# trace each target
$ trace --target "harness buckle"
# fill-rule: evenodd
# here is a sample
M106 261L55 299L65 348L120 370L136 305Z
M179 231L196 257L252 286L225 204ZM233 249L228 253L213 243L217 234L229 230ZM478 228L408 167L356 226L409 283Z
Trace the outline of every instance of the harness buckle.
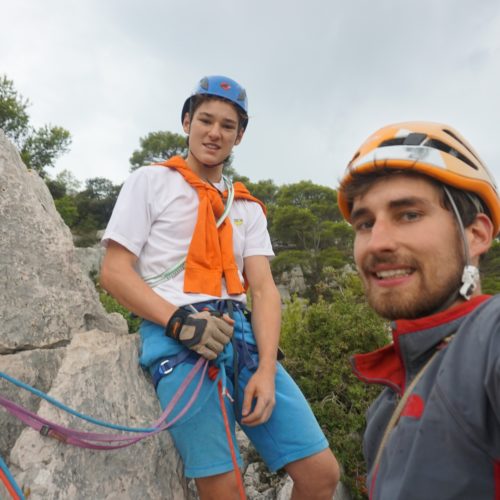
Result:
M67 443L67 439L69 439L63 433L59 432L47 425L46 424L41 427L40 431L39 431L42 436L52 438L57 440L63 443Z
M170 374L173 370L173 369L174 368L169 365L170 361L169 359L164 359L160 364L158 368L158 370L161 374L162 375L166 375Z

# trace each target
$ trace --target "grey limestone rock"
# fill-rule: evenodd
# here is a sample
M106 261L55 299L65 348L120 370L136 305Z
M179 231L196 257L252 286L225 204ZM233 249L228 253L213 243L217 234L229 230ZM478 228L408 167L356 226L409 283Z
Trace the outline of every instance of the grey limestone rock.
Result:
M93 451L65 445L53 439L45 437L31 429L25 429L12 449L10 457L11 470L20 486L30 493L29 499L112 499L163 498L186 499L187 486L182 474L182 464L168 434L164 432L123 449L114 451ZM50 396L85 414L101 420L132 427L148 427L160 416L160 408L152 386L137 364L137 335L123 335L95 330L74 335L70 344L66 347L64 357L49 392ZM65 413L44 401L40 404L39 415L52 421L82 430L97 432L116 433L117 431L97 427Z
M104 254L104 247L92 247L82 248L76 247L75 250L78 261L83 271L87 275L97 275L99 272Z
M70 232L57 212L49 192L42 179L23 165L17 152L0 130L0 371L33 386L79 411L100 419L134 427L148 427L160 414L159 404L151 385L137 365L137 336L127 334L127 322L119 315L105 313L92 282L80 266ZM16 480L29 494L29 499L104 499L169 498L182 500L187 498L187 485L182 473L182 464L168 434L164 432L125 449L105 452L87 450L64 445L25 427L6 412L0 410L0 451ZM48 419L85 429L90 425L74 419L34 395L15 386L0 377L0 393L5 397ZM0 486L0 498L9 497Z
M45 184L36 172L29 171L21 161L17 152L0 130L0 291L2 299L0 303L0 353L12 353L22 350L63 345L69 341L73 333L98 327L106 331L127 332L125 322L121 317L107 315L100 304L91 280L81 271L75 252L70 232L55 209L54 203Z
M291 296L294 295L302 296L306 290L306 286L304 278L303 272L300 266L296 266L289 271L283 272L277 282L277 286L281 296L283 302L290 300Z
M12 377L40 390L46 392L50 389L52 381L56 376L64 354L65 348L56 348L52 349L36 349L9 355L0 356L0 372L7 374ZM2 411L0 417L0 454L5 458L24 428L24 424L14 418L9 414ZM0 395L36 413L40 404L40 398L25 390L19 388L3 379L0 379Z

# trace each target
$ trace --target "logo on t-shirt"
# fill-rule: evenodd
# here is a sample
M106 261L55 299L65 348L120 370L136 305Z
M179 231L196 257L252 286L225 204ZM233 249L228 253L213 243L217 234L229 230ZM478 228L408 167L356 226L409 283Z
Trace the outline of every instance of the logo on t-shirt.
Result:
M239 226L243 224L243 219L237 218L238 219L233 219L233 222L235 226Z

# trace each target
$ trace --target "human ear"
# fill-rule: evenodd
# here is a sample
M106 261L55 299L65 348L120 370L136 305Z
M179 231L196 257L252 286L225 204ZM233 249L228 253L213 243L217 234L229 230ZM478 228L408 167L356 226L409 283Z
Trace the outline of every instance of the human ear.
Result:
M183 123L183 129L185 133L189 135L190 131L190 116L188 112L186 112L184 116Z
M475 258L487 252L491 246L494 235L493 234L493 224L490 218L485 213L480 213L476 215L475 220L465 229L469 244L469 249L471 258Z
M245 131L241 128L240 128L237 135L234 145L237 145L241 142L244 132Z

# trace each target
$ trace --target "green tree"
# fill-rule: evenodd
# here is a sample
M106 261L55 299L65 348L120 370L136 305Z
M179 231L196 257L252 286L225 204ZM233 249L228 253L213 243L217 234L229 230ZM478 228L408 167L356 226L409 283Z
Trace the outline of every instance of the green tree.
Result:
M119 188L119 186L114 185L111 181L105 178L99 177L88 179L85 182L85 189L84 191L88 197L88 198L93 199L101 200L112 197L115 197Z
M150 132L148 135L140 139L140 149L133 152L129 161L131 165L130 172L144 165L160 161L164 161L176 155L185 155L187 152L187 145L186 138L178 134L166 131Z
M73 196L65 195L54 200L56 208L63 219L65 223L69 228L73 227L78 220L79 216L78 209L75 202L75 198Z
M305 269L307 270L310 263L310 256L309 252L302 250L284 250L276 254L272 261L272 269L275 274L280 274L284 272L289 270L294 267L299 266L304 270Z
M37 171L42 177L46 176L46 167L53 167L58 157L69 150L71 142L70 132L58 126L45 125L37 129L33 128L30 124L27 109L29 105L29 101L21 96L15 89L13 82L4 75L0 79L0 127L9 139L11 139L19 150L22 159L27 167Z
M85 180L85 190L78 193L75 197L75 203L78 209L79 217L73 228L79 233L87 234L106 227L110 217L121 187L120 185L115 185L108 179L98 177Z
M69 152L69 146L71 142L70 133L62 127L46 125L38 129L31 129L29 133L21 147L20 152L23 162L30 168L37 171L42 177L46 176L45 168L54 166L57 158L64 153Z
M283 363L303 391L345 472L343 479L355 499L367 498L364 484L365 468L362 451L362 436L365 424L365 411L380 391L379 388L366 385L357 380L352 373L349 358L352 354L377 349L388 342L388 325L372 311L365 302L358 277L354 274L344 274L331 270L330 281L327 288L329 295L328 300L321 299L312 305L296 298L287 304L283 313L281 344L286 356Z
M307 286L307 297L313 301L317 300L316 286L322 279L325 266L340 268L352 262L352 228L342 220L338 209L336 192L331 188L314 184L309 181L302 181L298 183L282 186L273 195L274 202L270 212L270 232L275 248L279 254L271 263L275 275L298 265L301 267Z
M500 293L500 240L494 240L491 248L485 256L481 265L482 283L482 289L483 293L492 294Z
M258 182L251 182L249 178L245 176L241 176L235 173L232 177L234 181L239 181L245 184L245 185L249 191L266 205L268 209L276 203L276 196L279 191L279 187L271 179L256 181Z
M81 186L81 182L68 170L66 169L57 174L54 180L48 176L45 178L45 182L47 185L52 196L56 200L67 195L74 197L78 192Z
M67 195L67 191L66 186L63 182L61 182L56 179L51 179L48 175L45 179L45 182L54 200L57 200Z
M25 99L15 91L13 82L4 75L0 77L0 126L6 135L17 145L22 139L29 127L29 116L27 112L29 101Z
M56 181L64 185L67 193L73 196L77 194L81 187L81 183L69 170L65 169L56 175Z
M277 199L278 204L282 206L292 206L309 210L317 217L324 220L338 221L342 220L337 204L337 198L336 191L328 187L315 184L310 181L301 181L297 183L282 186L279 191Z
M273 215L272 233L278 245L287 248L307 249L316 252L333 244L335 232L335 223L341 220L340 214L337 206L336 193L333 189L315 184L309 181L302 181L295 184L282 186L275 196L276 200L276 205Z
M321 232L320 228L321 222L309 209L290 205L280 205L276 207L273 218L272 231L273 236L285 247L306 250L318 250L321 236Z

